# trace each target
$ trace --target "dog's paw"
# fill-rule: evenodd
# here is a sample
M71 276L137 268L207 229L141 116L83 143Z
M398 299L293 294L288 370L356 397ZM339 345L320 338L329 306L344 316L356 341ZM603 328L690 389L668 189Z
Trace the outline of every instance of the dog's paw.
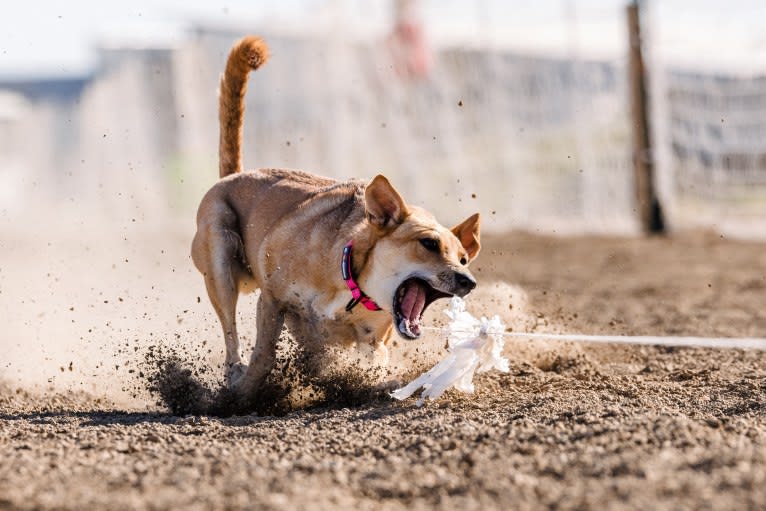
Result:
M248 366L242 363L236 363L231 365L227 368L226 377L226 381L229 388L233 389L237 387L241 379L245 374L247 370Z
M384 392L388 393L393 391L406 385L407 383L399 379L388 379L373 385L373 389L377 391Z

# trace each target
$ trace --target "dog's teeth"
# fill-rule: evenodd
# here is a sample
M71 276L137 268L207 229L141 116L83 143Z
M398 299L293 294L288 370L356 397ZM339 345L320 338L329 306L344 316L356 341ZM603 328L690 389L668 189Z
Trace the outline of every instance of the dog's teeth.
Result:
M399 324L399 327L400 331L406 334L411 337L414 336L411 330L410 324L408 320L406 318L402 318Z
M398 327L399 331L410 339L414 339L418 337L420 333L416 334L412 327L419 325L416 321L411 321L403 317L398 323Z

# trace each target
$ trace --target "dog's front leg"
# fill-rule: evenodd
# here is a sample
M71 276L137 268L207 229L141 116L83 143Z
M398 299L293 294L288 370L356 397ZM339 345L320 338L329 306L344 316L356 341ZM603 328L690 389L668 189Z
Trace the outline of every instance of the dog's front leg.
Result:
M276 347L284 322L284 312L277 301L266 292L262 292L258 300L257 313L257 334L255 346L252 353L249 365L245 373L234 385L235 390L242 396L248 396L259 388L273 368L276 361Z

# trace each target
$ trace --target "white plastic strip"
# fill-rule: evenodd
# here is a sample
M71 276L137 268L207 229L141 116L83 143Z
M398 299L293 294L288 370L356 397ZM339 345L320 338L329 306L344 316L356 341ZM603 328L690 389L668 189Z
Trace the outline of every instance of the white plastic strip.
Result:
M535 340L549 340L598 343L668 346L725 349L747 349L766 350L766 338L756 338L748 337L738 338L716 337L670 336L638 336L604 335L564 334L542 333L502 332L502 336L511 338ZM434 327L422 327L426 329L441 332L447 334L451 329Z
M508 332L498 316L488 319L484 317L477 319L467 312L464 301L454 296L445 312L451 320L447 328L429 327L424 328L446 334L447 338L446 357L431 369L407 385L392 392L390 396L400 400L408 398L419 390L424 389L415 404L420 407L426 399L436 400L449 388L468 393L474 392L473 378L476 373L494 369L503 372L509 371L508 360L503 356L504 338L512 338L532 340L548 340L601 343L709 348L730 348L766 350L766 338L722 338L655 336L625 336Z

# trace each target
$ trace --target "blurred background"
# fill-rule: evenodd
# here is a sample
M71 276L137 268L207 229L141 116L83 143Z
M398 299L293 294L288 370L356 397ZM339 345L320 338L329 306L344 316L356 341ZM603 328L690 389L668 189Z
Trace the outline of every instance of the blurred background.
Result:
M230 46L245 34L261 34L271 46L272 60L251 77L245 120L245 167L293 167L343 179L386 174L409 202L425 206L447 225L480 210L484 232L504 233L514 228L548 234L638 235L651 229L641 211L646 200L669 233L700 228L749 239L766 238L766 4L760 0L690 0L631 2L624 0L236 0L190 4L179 0L135 0L128 3L79 0L60 2L31 0L8 7L0 22L0 313L5 320L1 377L53 382L67 379L82 386L85 372L102 388L107 370L130 362L104 362L139 339L209 339L219 356L218 326L188 255L196 207L203 193L217 180L217 86ZM250 326L253 306L240 306ZM629 9L638 14L629 30Z
M740 236L764 237L766 227L766 6L756 0L644 2L640 7L651 150L633 145L629 68L629 34L625 0L458 1L416 0L238 0L191 7L177 0L131 2L129 6L85 0L63 3L31 1L18 5L0 23L0 211L11 222L28 209L53 208L58 215L92 213L99 218L133 219L150 211L155 218L190 218L202 193L215 181L217 164L217 84L230 45L243 34L258 33L269 41L274 59L253 77L245 119L245 166L251 168L270 166L301 168L341 179L387 173L410 201L427 206L449 223L477 209L485 213L485 228L498 231L514 228L564 233L591 232L622 234L637 233L634 159L652 159L655 189L668 228L708 227Z

